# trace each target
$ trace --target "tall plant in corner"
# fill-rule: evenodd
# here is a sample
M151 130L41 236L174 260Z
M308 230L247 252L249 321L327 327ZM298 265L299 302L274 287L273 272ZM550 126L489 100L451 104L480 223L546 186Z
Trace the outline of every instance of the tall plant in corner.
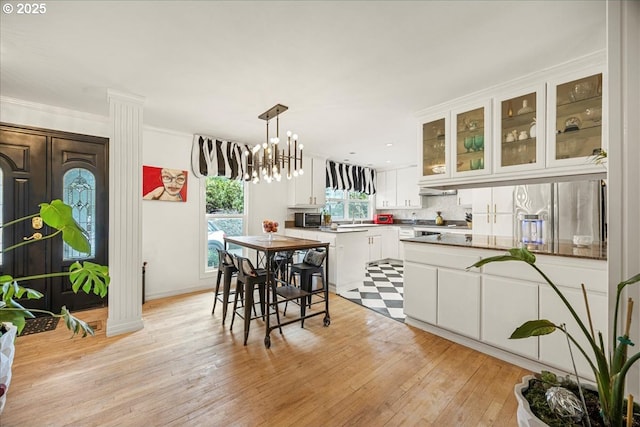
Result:
M601 332L596 337L591 327L591 332L560 290L535 264L535 256L524 248L509 249L509 254L482 259L471 266L478 268L491 262L510 261L519 261L527 263L538 272L563 302L588 342L593 354L593 358L589 355L569 332L563 327L545 319L531 320L524 323L513 332L509 339L517 339L550 334L558 329L564 332L575 346L584 356L593 372L596 379L603 422L608 426L623 426L623 411L625 378L629 369L640 357L640 352L636 353L630 357L627 356L628 347L634 345L629 338L629 332L632 316L633 300L628 299L625 328L621 336L617 337L620 299L622 291L626 286L640 281L640 273L617 285L616 302L613 322L613 334L612 351L607 355ZM590 312L585 294L585 299L587 306L587 314ZM589 325L591 325L591 319L587 318Z
M18 298L36 299L42 298L43 294L33 289L23 287L22 283L42 278L68 276L72 284L73 291L77 293L81 290L87 294L92 292L102 297L106 296L110 278L108 272L108 267L87 261L81 263L76 261L69 267L68 271L48 273L24 277L14 277L9 274L0 274L0 322L9 322L17 326L18 334L22 332L27 318L35 318L34 313L39 313L64 319L67 328L72 331L74 336L80 332L84 338L89 334L94 335L92 328L85 322L72 315L67 308L63 306L59 315L46 310L24 308L17 300ZM40 215L45 224L55 231L38 239L27 240L15 244L4 249L4 253L25 245L36 244L41 241L61 235L63 241L79 252L90 253L90 244L86 232L75 220L72 215L72 208L60 200L54 200L49 203L39 204L40 212L2 224L2 229Z

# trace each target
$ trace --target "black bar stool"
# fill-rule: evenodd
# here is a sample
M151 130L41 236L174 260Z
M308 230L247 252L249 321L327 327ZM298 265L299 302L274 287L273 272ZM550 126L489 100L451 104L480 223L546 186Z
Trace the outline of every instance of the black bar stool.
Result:
M217 249L218 255L218 269L212 314L214 313L217 301L221 301L223 304L222 325L225 323L231 290L231 284L232 276L237 274L238 270L234 264L233 259L231 254L225 250L221 249ZM224 274L223 290L221 299L219 294L221 278Z

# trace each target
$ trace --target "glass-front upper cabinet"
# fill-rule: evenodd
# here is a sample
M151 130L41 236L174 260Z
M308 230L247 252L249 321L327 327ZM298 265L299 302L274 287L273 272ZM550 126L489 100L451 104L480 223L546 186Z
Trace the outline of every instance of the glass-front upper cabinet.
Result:
M490 153L491 141L491 124L490 115L491 105L488 100L486 103L466 106L452 111L452 140L451 151L453 176L486 174L491 172L491 156L484 153Z
M547 160L548 166L555 166L585 164L585 159L598 153L603 146L602 118L603 114L603 73L595 73L567 81L549 85L549 124L548 137L550 142Z
M501 172L532 169L544 167L544 149L545 137L544 133L545 107L545 87L543 83L539 85L520 89L514 92L504 94L496 98L495 102L496 114L495 128L499 134L495 140L500 142L495 147L494 156L496 163L496 171Z
M423 177L443 177L451 175L447 171L448 148L449 138L447 129L448 121L448 117L442 115L440 118L424 121L421 126L420 134L422 135L422 142L421 146L422 150L422 173Z

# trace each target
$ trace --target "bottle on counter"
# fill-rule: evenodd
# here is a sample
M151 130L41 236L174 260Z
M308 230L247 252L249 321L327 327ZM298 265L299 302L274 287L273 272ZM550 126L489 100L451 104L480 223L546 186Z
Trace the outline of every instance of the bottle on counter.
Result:
M438 211L435 220L436 225L443 225L444 223L443 216L442 218L441 213L442 212Z

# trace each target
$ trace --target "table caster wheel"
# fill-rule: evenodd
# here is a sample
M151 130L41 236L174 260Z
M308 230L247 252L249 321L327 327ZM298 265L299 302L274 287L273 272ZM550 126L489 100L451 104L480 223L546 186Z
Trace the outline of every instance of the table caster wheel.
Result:
M326 327L330 325L330 319L329 317L325 317L323 321L324 326Z
M270 348L271 344L270 336L266 336L264 340L264 344L266 348Z

